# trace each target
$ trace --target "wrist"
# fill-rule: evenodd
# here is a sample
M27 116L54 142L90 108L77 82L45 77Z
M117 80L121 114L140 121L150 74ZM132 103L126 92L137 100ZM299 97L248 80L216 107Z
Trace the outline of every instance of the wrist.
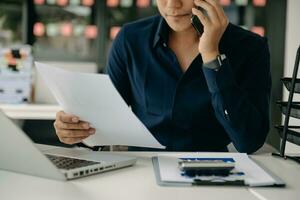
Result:
M206 68L211 69L216 71L220 71L219 70L223 64L223 62L226 58L226 55L224 54L220 54L222 55L218 55L217 58L207 63L203 63L203 67Z
M209 52L203 53L201 54L204 65L206 63L208 63L216 59L218 55L220 55L219 51L211 51L213 52Z

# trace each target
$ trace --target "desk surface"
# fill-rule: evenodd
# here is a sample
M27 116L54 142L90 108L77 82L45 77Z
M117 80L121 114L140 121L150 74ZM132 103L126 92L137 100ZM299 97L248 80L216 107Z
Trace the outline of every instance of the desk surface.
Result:
M0 199L7 199L11 200L18 199L28 199L32 200L39 199L62 199L66 200L70 199L74 200L81 199L87 200L98 199L112 200L123 199L121 200L162 199L182 200L185 199L203 199L208 200L212 199L233 200L237 199L250 200L283 199L298 200L300 196L300 166L291 161L285 161L279 158L272 157L266 154L253 156L254 160L261 164L280 176L287 184L286 188L259 188L237 187L217 187L211 186L189 187L163 187L157 185L152 167L151 156L158 154L154 152L118 152L116 153L137 156L138 160L135 166L104 173L67 182L62 182L9 172L0 170Z
M0 109L3 110L6 115L12 119L23 120L27 119L40 120L54 120L57 112L61 110L61 107L57 105L39 104L15 104L17 105L11 104L0 104Z

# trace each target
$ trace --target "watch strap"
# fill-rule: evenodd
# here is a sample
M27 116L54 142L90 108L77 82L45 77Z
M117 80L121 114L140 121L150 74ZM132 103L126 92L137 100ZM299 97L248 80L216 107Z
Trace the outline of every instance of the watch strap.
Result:
M219 70L219 69L222 65L224 60L226 59L226 55L224 54L220 54L222 55L218 55L217 58L207 63L203 64L204 67L215 70Z

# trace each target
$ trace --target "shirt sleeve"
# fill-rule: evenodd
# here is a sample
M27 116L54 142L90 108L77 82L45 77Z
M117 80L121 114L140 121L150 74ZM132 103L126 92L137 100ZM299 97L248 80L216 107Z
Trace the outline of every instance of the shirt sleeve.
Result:
M128 105L130 105L130 101L131 93L130 85L127 68L128 64L128 57L126 51L125 42L126 44L125 37L125 28L123 27L118 34L113 43L109 53L107 65L105 71L106 74L108 74L114 85L122 97Z
M240 152L252 153L259 149L264 143L270 127L269 110L271 87L270 58L268 46L266 40L262 40L263 43L253 50L253 54L247 55L246 59L235 68L239 70L233 70L229 59L225 59L220 69L217 71L203 67L203 71L212 97L212 103L216 117L228 134L236 149Z

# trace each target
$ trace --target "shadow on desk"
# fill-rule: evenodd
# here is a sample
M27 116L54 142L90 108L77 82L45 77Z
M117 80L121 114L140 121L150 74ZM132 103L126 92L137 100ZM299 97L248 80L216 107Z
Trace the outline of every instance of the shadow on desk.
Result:
M74 145L66 145L60 142L58 138L55 133L55 130L53 126L54 121L52 120L25 120L22 128L25 133L36 143L50 145L66 147L74 147Z

